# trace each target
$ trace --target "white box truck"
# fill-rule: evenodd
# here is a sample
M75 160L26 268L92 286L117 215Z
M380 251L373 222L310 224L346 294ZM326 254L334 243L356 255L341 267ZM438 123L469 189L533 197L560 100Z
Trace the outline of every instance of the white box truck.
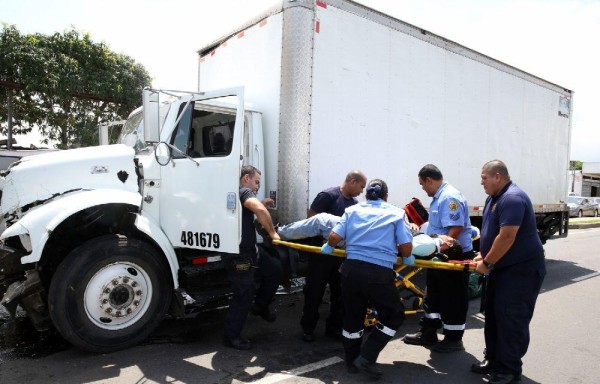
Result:
M117 145L69 150L23 158L0 173L0 302L13 314L20 305L40 331L55 326L67 340L83 350L105 352L125 348L144 340L168 311L174 316L188 316L201 306L223 302L230 294L223 259L239 251L241 212L238 191L241 165L250 163L262 170L266 186L258 192L277 199L273 215L282 223L304 218L310 201L322 189L339 183L348 170L356 168L389 182L391 202L402 206L413 196L429 201L418 186L417 171L426 163L438 164L448 180L466 194L475 223L485 197L478 182L482 163L495 157L507 162L513 179L530 194L538 212L541 237L562 230L569 217L563 202L567 182L572 92L393 18L348 1L285 1L200 51L199 92L185 92L144 90L144 105L129 116Z

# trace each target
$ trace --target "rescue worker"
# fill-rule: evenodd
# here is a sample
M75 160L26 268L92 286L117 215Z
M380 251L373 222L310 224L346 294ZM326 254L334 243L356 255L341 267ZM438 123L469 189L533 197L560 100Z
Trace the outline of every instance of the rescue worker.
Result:
M339 257L318 255L312 253L307 255L308 259L308 268L306 278L306 284L303 290L304 298L303 312L300 323L303 331L301 339L309 343L315 340L314 332L319 318L319 310L327 285L329 285L330 295L330 312L326 321L325 334L334 338L341 337L342 309L339 269L342 261ZM341 217L346 208L357 203L356 197L363 192L366 182L366 177L361 171L353 170L348 173L342 185L326 189L317 194L310 207L308 214L309 218L319 213L327 213ZM319 237L317 245L321 246L323 240Z
M487 196L483 214L483 223L481 231L480 254L475 272L488 275L485 293L485 360L470 367L473 372L484 374L493 374L489 382L496 384L516 383L520 381L522 370L522 358L527 351L530 339L529 325L533 315L536 302L546 272L544 250L538 234L535 215L532 204L526 193L511 181L506 165L501 160L493 160L483 166L481 174L481 183Z
M275 231L270 214L265 206L256 196L260 184L261 172L251 165L242 166L239 191L242 208L242 233L240 245L240 254L227 256L225 260L229 278L233 292L225 322L223 344L236 349L245 350L252 348L252 342L241 336L242 329L251 307L253 314L258 315L269 321L274 321L276 316L268 307L277 290L281 275L281 267L276 259L263 252L259 255L254 224L254 214L272 239L280 239ZM255 277L259 277L261 283L255 297Z
M451 352L464 350L462 339L464 333L468 308L468 287L469 275L465 272L428 269L426 273L426 281L427 293L424 300L425 316L420 319L420 329L417 333L404 335L403 341L408 344L427 346L437 352ZM465 198L457 189L444 181L441 171L435 165L427 164L418 173L419 182L425 192L433 198L430 207L427 234L447 235L459 241L463 251L459 259L472 259L474 255L472 244L472 237L468 206ZM444 339L439 343L437 333L438 328L443 328Z
M414 256L411 256L412 246L412 236L403 210L387 203L388 193L387 183L376 178L369 183L366 193L367 201L347 208L341 219L334 227L327 241L322 247L321 252L325 254L331 254L335 246L342 240L346 241L346 257L340 269L344 312L342 332L346 363L349 372L356 373L363 371L373 378L381 378L382 372L376 362L378 355L394 336L404 319L404 307L401 302L399 292L394 283L396 275L392 268L397 261L398 254L402 256L405 264L410 265L414 263ZM378 323L363 345L364 320L368 307L374 308L379 315Z

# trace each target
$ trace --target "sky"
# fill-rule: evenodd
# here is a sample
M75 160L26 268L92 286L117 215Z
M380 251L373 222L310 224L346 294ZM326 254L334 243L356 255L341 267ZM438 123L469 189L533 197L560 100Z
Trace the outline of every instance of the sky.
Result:
M597 47L600 34L600 0L355 0L355 1L458 43L568 89L574 92L570 159L588 162L600 162L600 54ZM49 34L75 28L80 31L90 33L93 41L106 43L113 51L124 53L146 67L153 79L153 87L164 89L197 90L197 50L227 34L240 25L275 4L275 0L0 0L0 22L16 25L21 33L40 33ZM29 139L35 141L34 134L27 138L17 138L19 144Z

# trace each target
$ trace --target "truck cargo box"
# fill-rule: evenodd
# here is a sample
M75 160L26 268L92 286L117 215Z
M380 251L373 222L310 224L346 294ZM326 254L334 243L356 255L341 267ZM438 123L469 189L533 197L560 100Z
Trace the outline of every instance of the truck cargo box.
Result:
M265 174L267 193L275 190L278 198L278 220L287 222L305 217L310 201L324 188L339 184L349 169L361 169L370 178L383 178L390 186L390 202L402 206L413 196L427 203L429 199L418 185L417 172L426 163L437 164L446 179L465 194L473 216L479 216L486 197L479 182L481 167L487 160L500 159L506 162L513 180L528 193L538 211L563 211L567 185L571 119L572 91L515 68L422 29L350 1L330 0L326 1L284 1L223 37L199 50L199 91L243 85L249 102L263 114L265 141Z

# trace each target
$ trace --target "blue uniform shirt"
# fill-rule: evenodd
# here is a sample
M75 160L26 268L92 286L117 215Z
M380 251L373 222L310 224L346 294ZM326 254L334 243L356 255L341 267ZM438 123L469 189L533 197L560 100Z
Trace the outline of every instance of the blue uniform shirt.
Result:
M467 252L472 250L472 237L468 206L465 198L458 190L448 183L443 183L434 196L429 211L429 223L426 234L429 235L435 234L440 235L447 235L449 231L449 227L456 226L462 226L463 230L457 239L463 248L463 252Z
M528 260L543 255L543 246L538 234L535 216L532 204L527 194L511 181L497 196L487 198L484 210L480 247L481 254L485 257L489 251L502 226L519 226L514 243L501 259L496 263L495 268L501 268Z
M334 226L333 231L346 240L346 251L347 259L360 260L385 267L390 268L397 262L398 252L397 244L412 243L412 235L405 218L404 210L380 200L369 200L347 208L339 222Z

